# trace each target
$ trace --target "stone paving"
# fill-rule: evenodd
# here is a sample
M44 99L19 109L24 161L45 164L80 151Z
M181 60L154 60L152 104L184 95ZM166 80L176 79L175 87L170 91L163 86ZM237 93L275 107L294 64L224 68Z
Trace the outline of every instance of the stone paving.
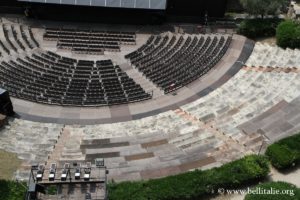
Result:
M244 132L249 134L254 132L259 133L265 136L269 141L271 143L294 134L300 130L300 95L292 101L290 103L284 100L281 101L271 108L262 114L256 117L251 120L239 125L239 128Z
M98 157L105 158L105 163L109 171L109 179L113 179L117 181L147 179L171 175L198 168L204 169L214 167L250 152L246 152L241 153L242 146L231 139L226 137L209 127L205 127L205 125L194 118L188 115L181 110L171 111L154 116L128 122L123 122L111 124L84 126L74 125L65 127L63 132L70 134L70 140L65 143L63 151L56 158L56 163L88 161L92 161Z
M271 45L264 43L262 43L258 42L257 44L256 42L253 52L250 57L245 64L247 66L253 66L260 67L258 66L269 67L281 67L285 68L289 67L291 68L296 67L300 67L300 50L298 49L294 49L294 50L287 48L288 49L283 49L275 45Z
M272 71L270 72L254 71L250 71L242 69L224 85L208 95L192 103L182 106L182 109L194 116L201 121L215 127L225 134L241 143L249 144L253 143L258 145L252 150L256 151L260 148L260 144L265 140L273 141L275 135L271 136L264 134L264 130L268 130L275 133L281 133L285 131L297 131L296 123L298 122L294 121L294 126L286 122L281 118L292 120L297 116L297 105L293 102L297 102L300 95L300 74L292 72L288 73ZM295 111L288 117L294 117L290 119L286 116L280 115L275 113L277 105L281 102L285 102L291 107L295 107ZM276 116L277 124L274 118L263 120L263 119L268 117L267 112ZM256 117L259 118L251 123ZM251 140L246 138L252 136ZM262 125L264 129L259 129ZM275 128L278 131L274 132Z

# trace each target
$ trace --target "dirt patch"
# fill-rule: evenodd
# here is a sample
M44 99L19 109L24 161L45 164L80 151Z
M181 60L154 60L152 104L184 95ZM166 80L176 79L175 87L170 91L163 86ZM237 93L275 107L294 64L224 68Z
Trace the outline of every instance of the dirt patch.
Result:
M18 168L21 164L21 160L17 158L17 155L13 153L5 152L7 151L0 150L0 179L4 179L8 180L12 179L14 173Z

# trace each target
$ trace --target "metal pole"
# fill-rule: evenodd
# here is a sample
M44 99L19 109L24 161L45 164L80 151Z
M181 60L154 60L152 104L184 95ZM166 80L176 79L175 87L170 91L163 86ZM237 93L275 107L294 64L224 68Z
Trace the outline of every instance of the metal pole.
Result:
M264 142L263 140L259 150L258 155L260 155L262 148L264 144Z

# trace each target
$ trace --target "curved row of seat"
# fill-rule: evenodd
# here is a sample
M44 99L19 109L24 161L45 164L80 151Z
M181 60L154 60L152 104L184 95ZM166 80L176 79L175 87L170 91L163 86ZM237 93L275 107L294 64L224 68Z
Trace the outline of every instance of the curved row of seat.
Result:
M136 40L135 42L136 37L135 33L129 32L118 32L104 31L82 30L73 29L53 28L47 28L44 36L44 40L58 41L57 47L61 49L69 49L76 53L82 53L82 52L90 54L103 54L103 51L120 51L120 45L125 44L136 45Z
M1 86L9 91L12 96L38 102L44 103L64 105L85 106L95 106L119 104L139 101L151 98L150 94L147 93L126 74L119 66L113 65L111 60L94 61L78 60L60 56L54 53L42 51L23 58L17 58L15 61L11 60L8 62L3 61L0 66Z
M0 51L1 55L11 55L14 51L15 53L19 53L22 51L26 51L30 49L35 49L33 48L39 47L39 43L37 41L34 37L32 31L30 27L16 24L2 24L2 30L0 30L0 47L1 45Z
M2 55L7 55L0 65L0 86L9 91L12 96L28 100L42 103L62 105L85 106L98 106L119 104L139 101L151 98L151 95L145 92L141 86L139 85L117 66L113 64L111 60L92 61L71 59L39 48L39 44L34 37L30 27L17 24L6 23L2 25L2 33L0 29L0 51ZM135 37L133 33L110 33L90 32L91 33L80 32L78 36L90 37L96 34L102 37L109 38L113 36L119 37ZM64 30L59 33L72 34L72 31ZM47 30L52 32L55 30Z
M133 65L148 78L167 93L171 92L186 85L207 73L212 68L216 65L226 52L231 42L231 36L225 35L180 35L167 34L163 35L151 36L145 45L144 45L137 50L125 56L125 58L129 59L132 65Z

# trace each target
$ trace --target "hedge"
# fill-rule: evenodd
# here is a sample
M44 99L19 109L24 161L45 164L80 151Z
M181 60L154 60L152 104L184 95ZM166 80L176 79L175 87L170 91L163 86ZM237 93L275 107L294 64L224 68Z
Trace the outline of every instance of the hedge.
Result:
M197 170L173 176L157 179L145 181L115 183L111 183L108 185L109 193L109 200L133 200L190 200L203 198L207 196L212 195L212 191L216 191L220 188L237 188L243 185L260 180L268 175L269 171L269 162L265 156L251 155L224 165L220 167L203 171Z
M272 182L268 183L264 183L259 185L252 189L252 192L249 194L247 194L244 200L299 200L300 198L300 189L295 186L295 185L284 182ZM272 194L259 194L257 193L262 193L264 191L271 193ZM281 194L274 194L275 190L279 190Z
M266 151L266 154L274 167L278 169L286 169L291 167L300 163L300 133L299 133L295 135L281 140L269 146Z
M22 185L27 185L25 184L21 185L21 183L19 183L12 181L0 180L0 199L3 200L23 200L25 196L26 190L26 188Z
M296 48L300 48L300 26L299 22L296 22L291 20L287 20L279 24L277 28L276 33L277 45L283 48L292 48L292 49Z
M277 18L267 19L261 19L257 18L259 19L246 19L242 21L238 29L238 34L240 34L250 38L253 39L261 37L268 37L275 36L276 34L276 28L278 25L282 20Z

